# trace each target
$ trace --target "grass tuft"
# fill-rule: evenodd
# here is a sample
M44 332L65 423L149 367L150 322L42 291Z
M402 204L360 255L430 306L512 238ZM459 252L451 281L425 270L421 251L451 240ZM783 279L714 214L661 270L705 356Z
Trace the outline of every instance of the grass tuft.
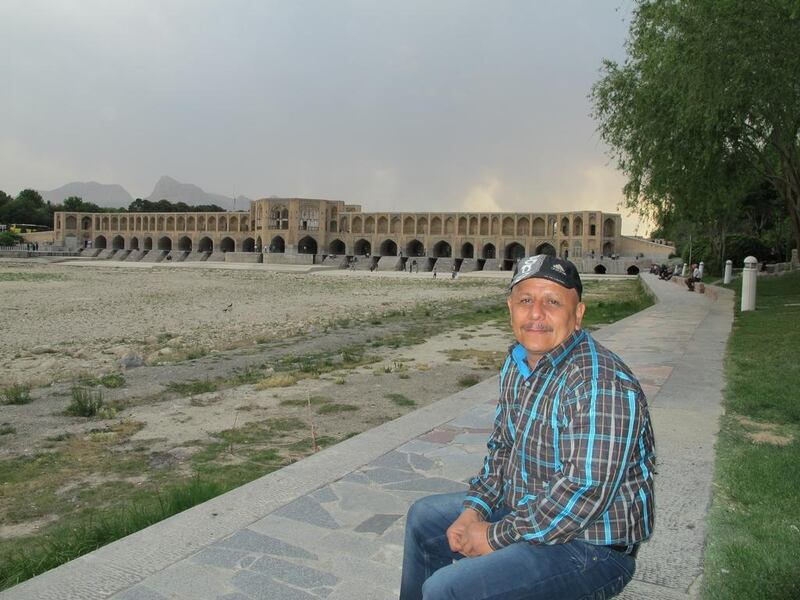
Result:
M299 380L295 375L288 373L276 373L262 380L255 385L255 389L262 390L279 387L289 387L295 384Z
M398 406L413 406L417 403L404 395L399 393L388 393L384 396L389 399Z
M15 384L5 388L0 394L0 403L7 405L22 405L30 403L32 399L30 395L30 386L19 384Z
M101 392L89 390L81 387L75 386L71 391L72 401L65 410L65 414L70 416L91 417L96 416L103 406L103 396Z
M204 380L196 380L185 382L172 382L167 386L167 390L182 395L194 395L217 391L217 383L206 379Z
M463 388L471 387L475 385L480 382L480 378L475 375L467 375L462 377L458 380L458 384Z

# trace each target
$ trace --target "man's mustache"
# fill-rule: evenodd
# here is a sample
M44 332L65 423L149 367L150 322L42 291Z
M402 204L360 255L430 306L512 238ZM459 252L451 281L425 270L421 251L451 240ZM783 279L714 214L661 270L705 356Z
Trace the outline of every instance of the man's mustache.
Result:
M527 324L523 326L523 330L528 331L552 332L553 328L545 324L530 323L532 324Z

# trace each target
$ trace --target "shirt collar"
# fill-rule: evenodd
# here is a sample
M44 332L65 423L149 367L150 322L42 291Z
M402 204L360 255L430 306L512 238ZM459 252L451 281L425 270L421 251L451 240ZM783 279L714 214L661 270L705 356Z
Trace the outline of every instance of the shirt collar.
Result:
M546 359L553 367L557 367L584 338L587 335L583 328L572 333L560 344L543 355L541 360ZM512 358L522 376L527 379L533 373L527 361L527 352L521 344L517 343L513 348L511 352Z

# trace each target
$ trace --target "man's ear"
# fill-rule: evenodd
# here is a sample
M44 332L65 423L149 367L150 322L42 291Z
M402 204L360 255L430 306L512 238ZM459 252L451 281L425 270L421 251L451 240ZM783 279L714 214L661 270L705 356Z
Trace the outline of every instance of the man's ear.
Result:
M579 302L576 307L576 321L575 330L580 330L582 320L585 312L586 306L583 302Z

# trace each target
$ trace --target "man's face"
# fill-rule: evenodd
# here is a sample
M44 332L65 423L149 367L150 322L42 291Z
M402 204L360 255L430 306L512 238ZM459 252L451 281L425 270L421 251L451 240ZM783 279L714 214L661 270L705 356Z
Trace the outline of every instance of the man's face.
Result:
M510 313L512 329L517 340L527 351L529 365L534 366L541 356L563 342L573 332L579 329L586 306L578 300L577 292L573 289L568 289L547 279L531 278L518 283L513 289L507 301Z

